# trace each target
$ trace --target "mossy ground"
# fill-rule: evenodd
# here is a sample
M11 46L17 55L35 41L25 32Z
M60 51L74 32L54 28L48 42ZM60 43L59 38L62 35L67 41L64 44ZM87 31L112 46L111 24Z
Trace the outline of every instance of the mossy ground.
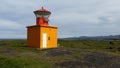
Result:
M26 40L1 40L0 43L0 68L120 68L120 40L59 40L58 43L60 44L59 48L55 49L49 49L41 50L33 48L26 47Z

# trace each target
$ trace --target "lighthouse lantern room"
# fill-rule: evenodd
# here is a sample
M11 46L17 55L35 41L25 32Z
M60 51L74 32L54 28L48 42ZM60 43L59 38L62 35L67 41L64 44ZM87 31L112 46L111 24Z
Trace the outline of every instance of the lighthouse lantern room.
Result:
M27 26L27 46L30 47L38 48L42 49L51 48L57 48L58 47L57 44L57 27L55 26L49 26L49 19L48 19L51 13L51 12L47 10L42 7L41 9L34 11L34 13L36 17L36 25L32 26Z

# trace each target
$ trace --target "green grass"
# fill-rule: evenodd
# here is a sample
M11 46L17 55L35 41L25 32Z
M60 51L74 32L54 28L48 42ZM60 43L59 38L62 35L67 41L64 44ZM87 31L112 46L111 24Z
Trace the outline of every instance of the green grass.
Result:
M0 68L46 68L50 67L50 63L44 62L39 61L38 63L37 61L30 59L26 59L15 57L17 58L5 57L6 58L0 57L0 63L1 61L0 66Z
M120 55L120 40L88 40L58 40L58 42L60 45L61 46L57 49L53 49L41 50L33 48L26 47L26 40L3 40L1 41L0 42L0 68L54 68L70 68L63 65L63 67L61 67L61 65L64 61L66 64L68 60L69 62L67 63L71 63L67 65L69 66L71 64L74 65L74 63L72 64L72 62L75 62L77 64L76 62L79 62L83 64L84 65L85 65L89 62L84 58L87 56L94 56L90 58L94 59L94 57L101 56L100 58L103 59L102 56L105 55L109 58L109 56L112 56L114 59L114 55L115 57L119 57ZM117 58L118 61L112 60L111 63L114 62L119 65L117 62L120 60ZM58 67L56 66L57 64L58 66ZM55 56L54 54L55 51ZM94 65L93 67L95 68ZM99 62L101 62L100 60Z
M42 54L43 55L38 55L38 51L40 54L40 50L39 50L32 48L27 48L26 45L26 40L6 40L8 41L4 40L6 41L0 41L0 46L1 44L0 49L0 68L49 68L51 65L51 63L43 61L37 60L38 57L44 55Z
M69 48L67 47L72 48L82 49L95 50L101 50L102 51L103 50L113 52L118 51L118 50L120 47L120 40L70 40L62 41L64 40L59 40L59 45L60 43L61 47L65 47ZM110 48L111 48L111 49L110 50Z

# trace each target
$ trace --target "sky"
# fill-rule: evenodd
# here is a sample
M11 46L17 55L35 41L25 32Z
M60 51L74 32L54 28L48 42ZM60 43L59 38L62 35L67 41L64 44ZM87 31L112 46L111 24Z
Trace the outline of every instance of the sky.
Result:
M58 37L61 38L71 37L88 36L95 36L114 35L119 35L120 33L120 0L0 0L0 38L26 38L27 36L27 31L26 26L28 26L35 25L36 19L36 18L33 12L34 11L41 8L43 6L48 10L52 12L52 13L49 19L50 20L49 23L51 26L58 26Z

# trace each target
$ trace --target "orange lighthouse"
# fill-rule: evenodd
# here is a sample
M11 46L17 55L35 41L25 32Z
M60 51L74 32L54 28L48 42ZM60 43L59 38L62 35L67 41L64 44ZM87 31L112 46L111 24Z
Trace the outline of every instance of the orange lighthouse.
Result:
M49 22L48 24L49 19L48 19L51 13L51 12L47 10L42 7L41 9L34 11L34 13L36 17L36 25L32 26L27 26L27 46L30 47L38 48L42 49L51 48L57 48L58 47L57 44L57 27L55 26L49 26Z

